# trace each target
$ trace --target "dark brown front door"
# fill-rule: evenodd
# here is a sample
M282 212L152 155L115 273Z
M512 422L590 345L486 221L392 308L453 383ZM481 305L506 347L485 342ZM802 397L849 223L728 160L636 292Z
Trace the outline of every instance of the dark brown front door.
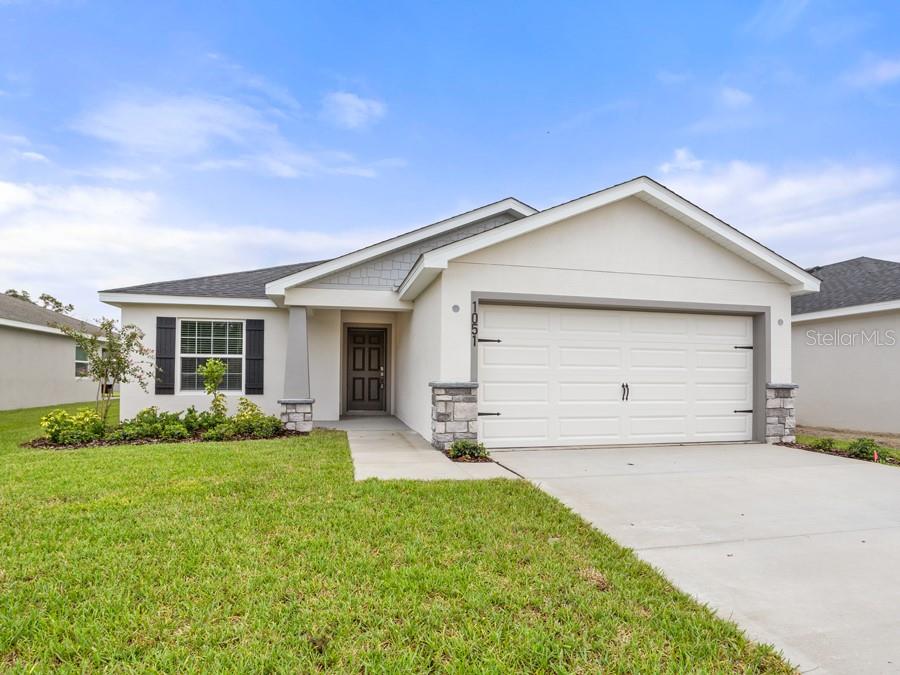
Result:
M386 329L348 328L347 341L347 411L385 411L386 349Z

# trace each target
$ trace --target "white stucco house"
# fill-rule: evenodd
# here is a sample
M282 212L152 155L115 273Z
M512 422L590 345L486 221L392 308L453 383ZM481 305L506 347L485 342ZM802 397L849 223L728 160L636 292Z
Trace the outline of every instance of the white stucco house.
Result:
M457 438L479 438L490 447L777 440L793 437L794 388L791 370L791 297L818 290L816 277L647 177L641 177L541 211L510 197L330 260L101 291L100 300L122 308L123 321L143 328L162 374L153 391L146 394L131 384L122 386L122 414L128 417L149 404L172 410L206 404L195 369L207 357L223 358L229 366L228 392L249 397L296 428L349 415L390 413L441 448Z
M795 380L802 387L803 395L796 406L798 421L801 425L856 431L862 433L900 433L900 290L900 262L862 257L813 268L809 271L821 279L821 293L795 298L793 304L793 353Z
M87 376L87 361L75 342L57 327L62 324L87 333L99 331L98 327L38 306L23 300L0 293L0 410L4 410L91 401L96 398L97 384Z

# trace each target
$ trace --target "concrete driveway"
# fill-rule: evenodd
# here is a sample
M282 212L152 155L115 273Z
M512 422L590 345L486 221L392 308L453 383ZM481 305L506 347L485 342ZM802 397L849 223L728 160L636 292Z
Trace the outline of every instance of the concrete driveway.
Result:
M756 444L493 451L495 460L530 480L658 568L678 586L714 608L721 616L733 619L755 639L773 644L802 669L820 673L900 673L900 469L776 446Z

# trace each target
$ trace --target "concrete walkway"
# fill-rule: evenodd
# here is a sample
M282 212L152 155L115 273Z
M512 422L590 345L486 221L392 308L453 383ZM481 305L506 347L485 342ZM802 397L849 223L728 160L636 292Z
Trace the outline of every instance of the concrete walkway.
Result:
M880 465L776 446L753 444L588 449L493 451L494 459L521 474L662 571L677 586L712 606L723 617L733 619L755 639L773 644L807 673L900 673L900 468Z
M446 479L463 480L519 477L494 463L469 463L453 462L442 453L434 449L427 441L396 418L387 416L360 416L346 418L336 422L316 423L320 427L341 429L347 432L356 480L364 480L370 478L391 479L438 480Z

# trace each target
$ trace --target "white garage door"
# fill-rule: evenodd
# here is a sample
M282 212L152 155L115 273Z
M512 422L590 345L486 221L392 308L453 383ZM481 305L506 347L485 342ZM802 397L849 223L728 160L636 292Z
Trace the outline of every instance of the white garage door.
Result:
M478 363L480 437L488 447L530 447L575 445L744 441L752 439L752 349L752 318L740 316L599 310L522 306L481 305L479 338L501 342L479 342Z

